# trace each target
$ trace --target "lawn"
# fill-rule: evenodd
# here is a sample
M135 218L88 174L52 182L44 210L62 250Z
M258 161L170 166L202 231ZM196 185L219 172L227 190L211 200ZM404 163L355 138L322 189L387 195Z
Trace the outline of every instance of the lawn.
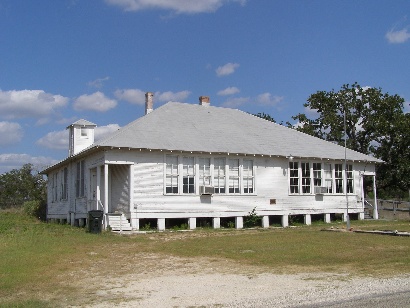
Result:
M65 225L49 224L37 221L18 212L0 211L0 307L53 307L61 303L62 294L66 297L75 297L81 290L75 287L74 272L87 276L100 271L107 265L127 264L135 261L136 256L143 254L161 257L176 256L194 260L201 257L235 262L238 267L250 265L257 266L262 271L272 271L278 273L310 272L312 271L346 273L354 275L389 276L404 273L410 273L410 237L376 235L347 232L330 232L321 230L331 227L335 230L345 230L345 225L339 222L289 228L249 229L238 230L232 229L200 229L189 232L157 232L127 236L104 232L100 234L90 234L83 229ZM410 231L409 221L351 221L353 229L372 230L389 230ZM116 274L121 275L121 266L116 266Z

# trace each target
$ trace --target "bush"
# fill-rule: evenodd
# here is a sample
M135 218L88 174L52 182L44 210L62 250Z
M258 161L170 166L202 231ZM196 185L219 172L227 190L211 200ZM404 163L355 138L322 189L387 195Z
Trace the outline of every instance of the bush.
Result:
M39 200L34 200L30 201L27 201L23 203L23 207L24 213L25 213L30 216L33 216L41 220L45 220L46 218L46 204L43 202Z
M261 217L257 216L256 212L256 208L254 208L250 213L249 211L248 216L245 217L244 222L244 226L248 228L251 227L259 226L261 221Z

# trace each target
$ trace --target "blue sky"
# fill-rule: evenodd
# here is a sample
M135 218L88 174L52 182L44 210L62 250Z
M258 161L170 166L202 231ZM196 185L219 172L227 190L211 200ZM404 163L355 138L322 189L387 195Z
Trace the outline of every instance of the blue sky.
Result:
M209 95L212 105L239 109L251 113L265 112L280 122L290 121L292 116L305 111L303 105L309 96L319 90L338 90L342 85L357 82L362 86L379 87L390 94L398 94L406 100L405 112L410 111L410 2L406 0L317 1L235 0L39 0L0 0L0 174L30 162L39 168L65 158L68 153L68 135L65 127L81 118L97 123L97 139L144 115L144 92L154 91L155 109L169 100L197 104L199 95Z

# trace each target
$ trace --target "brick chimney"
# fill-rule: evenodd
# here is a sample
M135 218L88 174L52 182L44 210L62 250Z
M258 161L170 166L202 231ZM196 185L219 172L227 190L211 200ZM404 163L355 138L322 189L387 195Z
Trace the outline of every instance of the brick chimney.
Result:
M202 106L210 106L210 100L209 96L200 96L199 99L199 104Z
M153 111L153 99L154 93L152 92L146 92L145 95L145 114L147 114Z

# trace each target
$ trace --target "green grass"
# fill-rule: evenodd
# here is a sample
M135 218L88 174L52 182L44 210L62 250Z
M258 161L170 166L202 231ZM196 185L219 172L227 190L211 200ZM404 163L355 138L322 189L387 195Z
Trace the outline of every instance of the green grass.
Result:
M403 273L410 273L410 237L399 237L346 232L325 232L321 229L331 227L345 229L345 224L339 222L330 224L316 223L311 226L303 226L284 229L280 228L239 230L231 229L212 230L207 228L189 232L167 232L143 234L127 237L104 232L100 234L89 234L84 229L63 225L42 223L19 212L0 211L0 307L55 307L64 300L73 301L81 291L76 288L73 273L82 271L83 275L91 275L102 270L105 265L127 264L134 262L136 253L154 254L164 257L172 255L189 258L207 257L217 260L235 261L239 269L241 264L258 266L261 271L270 271L278 273L321 271L347 273L354 275L393 275ZM410 223L403 221L351 221L353 229L410 231ZM118 266L114 268L117 274L121 275L122 268Z

